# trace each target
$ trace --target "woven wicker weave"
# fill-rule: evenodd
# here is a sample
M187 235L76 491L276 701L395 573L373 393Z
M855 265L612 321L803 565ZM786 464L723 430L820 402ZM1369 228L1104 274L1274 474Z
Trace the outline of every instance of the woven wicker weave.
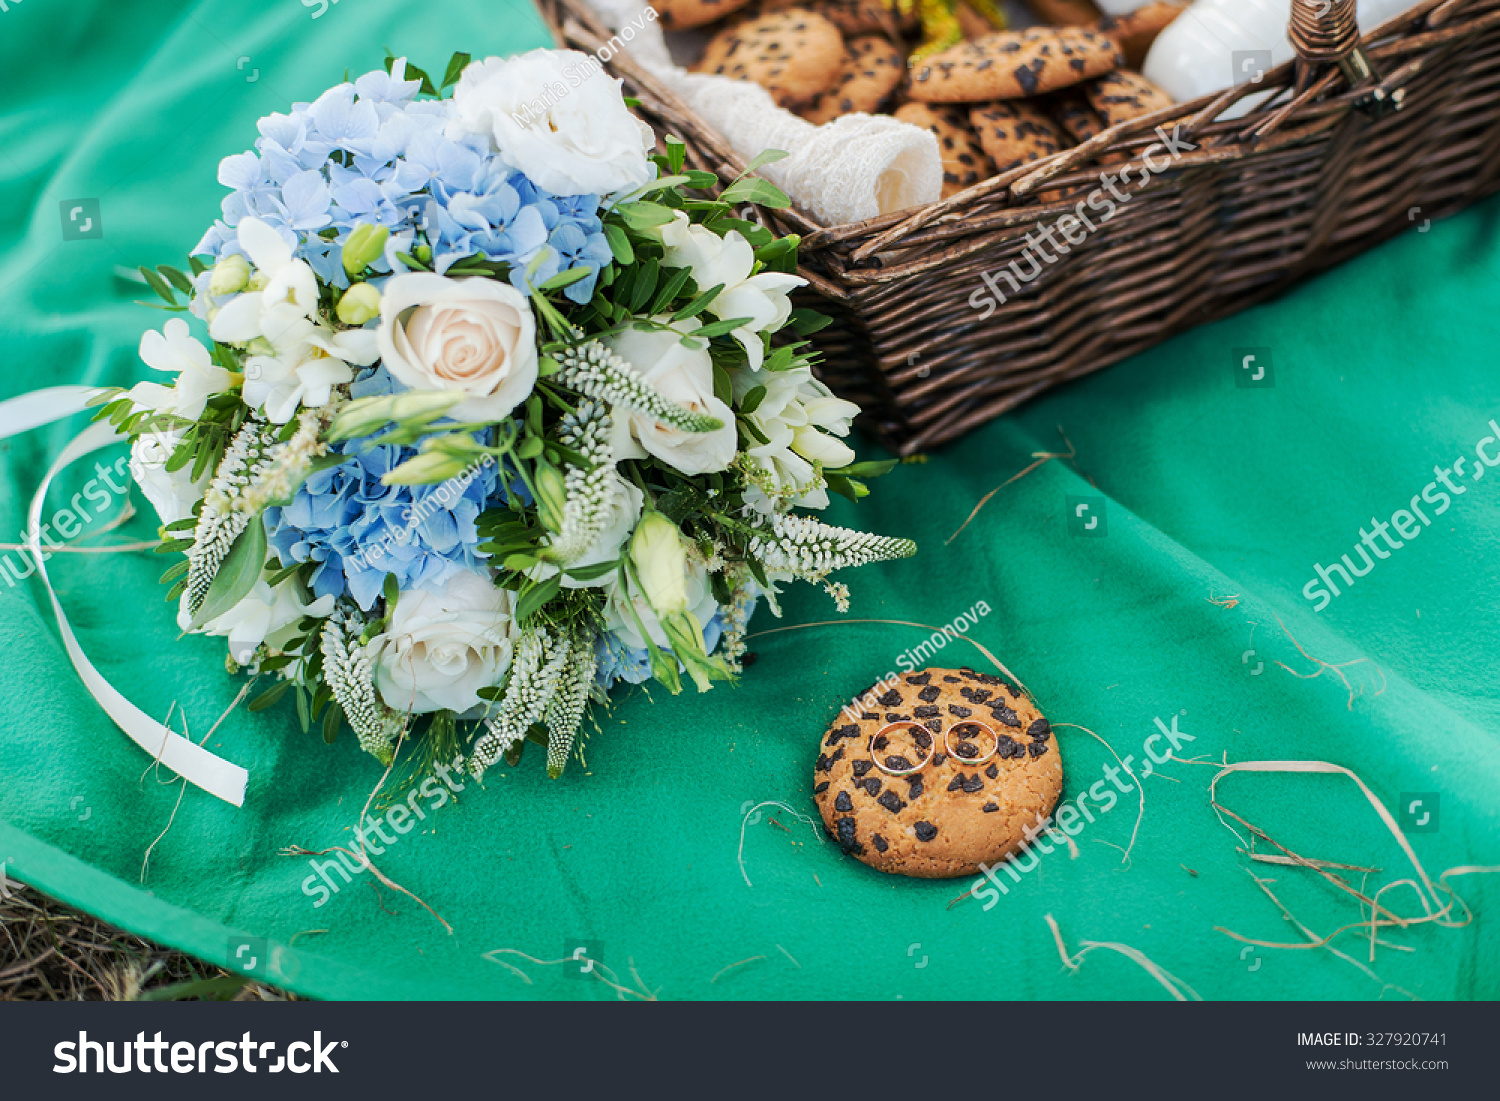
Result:
M1448 214L1500 188L1500 0L1430 0L1360 39L1352 0L1295 0L1290 36L1300 59L1267 72L1265 79L1119 125L1076 147L1000 175L940 202L856 224L824 227L797 210L759 212L778 231L802 234L801 273L811 281L808 303L835 318L815 339L824 356L823 377L836 391L865 408L862 425L901 455L942 444L1053 386L1139 352L1194 324L1235 313L1422 221ZM1026 236L1068 211L1099 182L1101 158L1137 157L1157 139L1158 126L1197 145L1119 206L1119 212L1015 292L986 318L970 302L985 272L996 273L1027 250ZM655 128L687 141L690 164L732 179L743 164L722 138L623 53L609 63ZM581 0L542 0L560 43L591 52L610 37ZM1242 96L1269 88L1284 92L1240 119L1213 121Z

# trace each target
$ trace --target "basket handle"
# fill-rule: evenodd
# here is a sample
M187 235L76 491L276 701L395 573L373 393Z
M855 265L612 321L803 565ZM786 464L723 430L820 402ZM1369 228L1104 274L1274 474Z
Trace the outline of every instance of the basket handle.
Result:
M1355 0L1293 0L1288 37L1302 62L1309 67L1331 63L1339 66L1351 88L1370 83L1378 84L1378 75L1370 59L1362 47ZM1362 109L1377 115L1399 108L1399 102L1378 86L1367 90L1357 104Z

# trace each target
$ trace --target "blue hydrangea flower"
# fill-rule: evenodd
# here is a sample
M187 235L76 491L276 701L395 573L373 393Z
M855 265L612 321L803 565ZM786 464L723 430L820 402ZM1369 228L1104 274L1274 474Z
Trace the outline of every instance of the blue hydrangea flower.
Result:
M604 631L596 641L595 651L596 661L595 685L607 693L617 681L633 684L643 683L652 676L648 650L628 647L617 635ZM705 652L711 654L720 642L726 625L725 609L720 608L704 628L703 636Z
M298 251L324 283L344 289L350 283L342 265L342 249L354 227L362 223L385 226L391 233L384 256L372 266L378 277L408 270L398 257L424 243L432 250L432 267L441 273L462 258L476 254L511 265L512 284L527 291L527 271L538 284L572 265L587 264L595 272L564 290L570 300L584 304L592 296L598 271L612 258L599 216L599 196L553 196L502 162L485 136L453 132L452 100L413 100L420 82L405 79L405 62L397 62L390 73L378 70L327 90L315 102L294 104L289 114L273 114L261 119L255 149L223 159L218 180L232 191L222 202L222 216L193 250L195 255L214 257L241 252L235 228L247 215L294 231L300 243Z

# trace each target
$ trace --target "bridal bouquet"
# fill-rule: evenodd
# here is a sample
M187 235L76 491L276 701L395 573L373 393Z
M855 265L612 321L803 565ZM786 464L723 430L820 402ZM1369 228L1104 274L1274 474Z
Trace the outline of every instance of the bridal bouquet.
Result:
M207 346L180 316L141 338L140 357L166 379L101 395L101 413L132 439L132 474L162 519L162 553L183 556L165 574L183 631L228 637L231 669L274 679L252 710L292 696L304 731L318 724L327 742L347 723L363 748L388 765L401 739L421 734L464 753L475 775L533 741L545 746L551 775L564 769L591 701L604 702L612 685L655 679L675 694L687 677L701 691L738 674L746 625L759 597L774 607L778 582L796 578L825 585L843 611L849 597L832 570L914 554L914 543L826 525L793 509L826 507L830 490L857 500L889 463L858 463L844 440L857 409L815 379L806 335L823 319L791 306L797 243L734 215L740 205L786 206L778 190L747 173L715 197L715 175L685 168L685 146L668 137L661 148L596 62L578 53L538 50L512 59L455 57L440 84L401 59L260 122L256 149L222 161L223 214L194 250L189 269L141 269L166 308L206 322Z

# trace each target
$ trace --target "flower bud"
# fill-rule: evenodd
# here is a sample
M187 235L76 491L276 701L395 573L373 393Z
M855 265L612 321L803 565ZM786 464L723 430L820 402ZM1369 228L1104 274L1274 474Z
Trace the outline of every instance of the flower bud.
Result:
M210 295L219 296L237 293L245 288L250 278L250 267L246 257L240 254L229 254L218 260L212 272L209 287Z
M360 326L380 315L381 293L369 283L357 283L349 288L342 296L337 307L337 315L340 321L351 326Z
M856 459L856 452L841 441L810 426L798 426L794 431L791 449L810 461L818 462L828 469L838 469L848 465Z
M360 223L352 230L343 247L342 260L344 270L351 276L358 274L382 255L390 230L386 227Z
M653 611L662 619L688 610L686 549L677 526L660 513L648 510L644 513L633 535L630 554L640 585Z
M563 475L554 467L544 463L539 465L535 480L538 510L543 524L549 531L560 532L562 525L562 519L567 497Z

